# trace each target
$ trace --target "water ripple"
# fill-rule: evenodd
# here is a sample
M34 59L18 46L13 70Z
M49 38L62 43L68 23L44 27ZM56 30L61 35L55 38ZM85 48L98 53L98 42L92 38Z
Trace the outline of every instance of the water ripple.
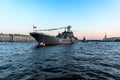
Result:
M118 41L117 43L113 42L99 42L97 43L95 42L81 43L82 42L78 43L69 45L64 45L48 46L40 48L35 48L36 42L0 42L0 80L120 80L120 44Z

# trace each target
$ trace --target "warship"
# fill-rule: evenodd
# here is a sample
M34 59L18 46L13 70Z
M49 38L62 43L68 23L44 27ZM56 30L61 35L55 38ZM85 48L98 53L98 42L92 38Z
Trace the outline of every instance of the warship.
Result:
M51 45L66 44L71 44L75 43L79 41L77 37L76 38L71 30L71 27L73 27L69 25L66 27L57 28L49 29L38 30L34 29L38 27L34 26L33 27L33 32L30 32L30 35L38 42L38 46L44 46ZM53 36L52 36L45 34L39 31L47 31L58 30L59 29L65 29L63 32L59 33L57 34L59 35Z

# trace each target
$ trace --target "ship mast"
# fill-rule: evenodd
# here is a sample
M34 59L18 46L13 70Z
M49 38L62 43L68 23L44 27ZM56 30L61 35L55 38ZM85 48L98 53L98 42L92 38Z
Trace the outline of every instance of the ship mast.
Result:
M68 32L71 32L71 27L73 26L68 25L68 27L66 27Z

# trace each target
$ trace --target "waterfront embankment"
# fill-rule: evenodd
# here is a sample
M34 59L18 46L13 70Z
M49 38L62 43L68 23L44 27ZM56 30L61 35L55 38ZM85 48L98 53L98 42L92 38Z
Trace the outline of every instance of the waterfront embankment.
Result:
M12 42L17 41L17 42L21 41L19 42L24 41L35 41L34 38L33 39L30 35L16 34L6 34L0 33L0 42Z

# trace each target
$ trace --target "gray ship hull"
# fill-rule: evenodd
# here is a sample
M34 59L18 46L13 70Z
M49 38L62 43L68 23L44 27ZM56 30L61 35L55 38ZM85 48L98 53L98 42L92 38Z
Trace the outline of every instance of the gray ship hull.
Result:
M71 39L69 38L66 39L52 36L47 35L42 33L33 32L29 34L31 35L31 36L35 38L35 39L38 43L39 44L44 43L46 45L51 45L64 44L70 44L78 42L78 39L72 38Z

